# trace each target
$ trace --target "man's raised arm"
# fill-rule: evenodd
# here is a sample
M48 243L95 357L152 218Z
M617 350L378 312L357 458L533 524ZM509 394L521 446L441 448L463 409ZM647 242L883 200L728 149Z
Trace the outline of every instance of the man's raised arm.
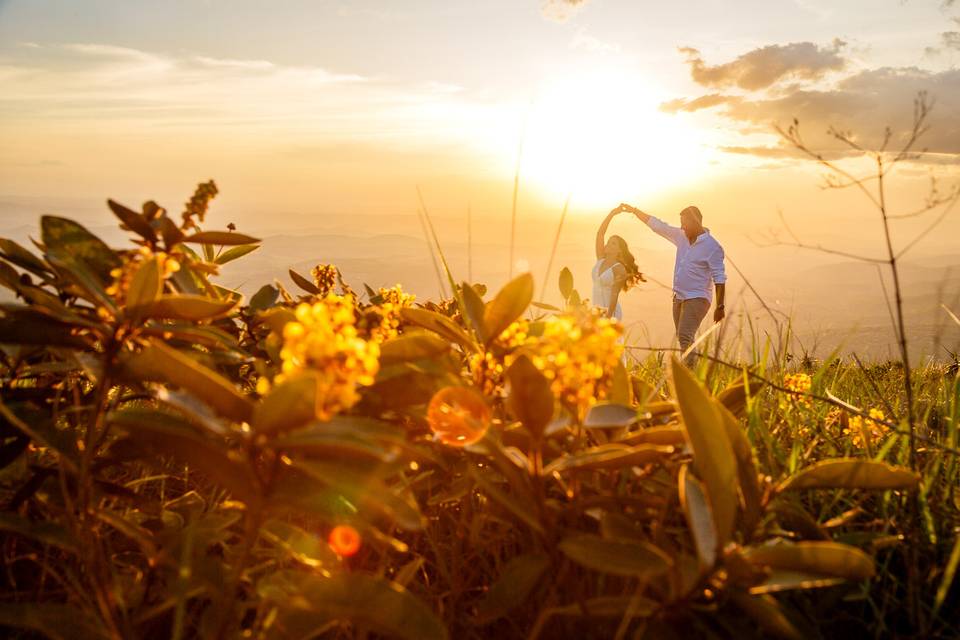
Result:
M638 219L646 224L654 232L675 244L679 244L685 237L682 229L671 226L661 220L642 211L626 203L622 203L619 208L634 214Z

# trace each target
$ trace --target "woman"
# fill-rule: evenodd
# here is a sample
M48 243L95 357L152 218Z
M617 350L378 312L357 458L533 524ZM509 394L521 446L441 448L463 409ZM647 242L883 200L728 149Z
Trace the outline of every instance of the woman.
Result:
M622 320L622 312L619 302L619 294L644 279L638 268L634 257L630 252L624 238L613 234L609 239L605 238L609 223L622 209L618 207L612 210L599 227L596 238L596 253L597 261L592 270L593 291L592 298L593 305L603 309L607 316L618 320Z

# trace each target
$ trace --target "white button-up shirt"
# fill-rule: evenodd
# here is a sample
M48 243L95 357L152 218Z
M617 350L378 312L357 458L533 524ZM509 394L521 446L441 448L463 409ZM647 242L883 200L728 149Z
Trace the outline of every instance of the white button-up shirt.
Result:
M704 230L691 244L682 228L672 226L651 215L647 225L655 232L676 245L677 249L675 262L673 286L675 298L679 300L702 298L712 301L713 296L711 281L716 284L725 283L724 252L717 240L711 236L708 230Z

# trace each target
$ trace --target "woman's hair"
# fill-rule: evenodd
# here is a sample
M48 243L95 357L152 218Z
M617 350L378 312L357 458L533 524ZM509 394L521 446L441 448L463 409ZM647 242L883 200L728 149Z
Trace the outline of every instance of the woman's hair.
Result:
M631 253L625 240L620 235L613 235L609 238L615 241L620 250L621 256L621 263L624 267L626 271L626 278L624 282L623 288L624 292L639 282L646 282L644 275L640 272L634 256Z

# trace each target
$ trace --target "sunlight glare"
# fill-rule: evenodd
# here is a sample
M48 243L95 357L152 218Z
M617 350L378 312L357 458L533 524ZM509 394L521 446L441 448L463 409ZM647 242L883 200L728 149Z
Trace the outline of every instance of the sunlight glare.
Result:
M597 70L592 72L564 77L548 83L530 106L523 143L522 176L552 197L564 197L569 194L581 205L600 206L633 197L648 197L666 188L697 179L706 165L705 154L694 130L676 118L659 110L662 97L649 85L626 73Z

